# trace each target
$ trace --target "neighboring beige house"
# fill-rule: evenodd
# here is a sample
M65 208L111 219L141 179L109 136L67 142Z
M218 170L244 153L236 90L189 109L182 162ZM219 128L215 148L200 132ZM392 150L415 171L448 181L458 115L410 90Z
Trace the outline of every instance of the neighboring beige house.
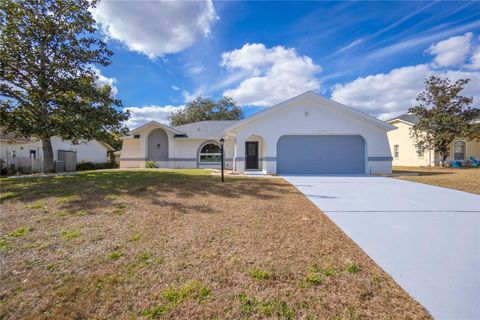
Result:
M419 121L417 116L410 114L404 114L388 121L392 125L398 128L387 133L393 159L393 166L430 166L439 165L441 160L440 156L431 150L426 150L422 152L415 147L414 141L410 134L410 130L413 125ZM471 156L480 161L480 141L471 141L459 138L454 140L450 146L450 154L446 162L460 161L464 165L468 165Z
M19 137L13 134L6 134L0 131L0 159L3 160L3 165L7 167L14 165L16 169L22 168L28 171L40 171L42 167L43 152L41 141L30 138L23 137ZM108 151L113 151L112 147L105 143L94 140L74 144L70 141L65 141L58 137L51 137L54 159L54 161L58 161L59 151L76 152L77 163L85 162L102 163L109 162Z
M171 127L152 121L132 130L123 140L120 162L120 168L136 168L145 166L146 161L155 162L156 166L166 168L220 168L221 157L219 141L222 137L225 141L225 166L238 172L253 171L270 174L379 174L391 173L392 161L386 132L396 128L391 125L354 109L310 92L306 92L240 121L202 121L179 126Z

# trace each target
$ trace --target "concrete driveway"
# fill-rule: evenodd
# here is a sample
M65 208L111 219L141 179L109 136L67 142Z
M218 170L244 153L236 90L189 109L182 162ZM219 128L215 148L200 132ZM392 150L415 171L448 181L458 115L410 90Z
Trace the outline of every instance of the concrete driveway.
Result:
M301 191L315 204L406 290L418 301L437 319L480 319L480 196L459 191L384 177L354 176L282 176Z

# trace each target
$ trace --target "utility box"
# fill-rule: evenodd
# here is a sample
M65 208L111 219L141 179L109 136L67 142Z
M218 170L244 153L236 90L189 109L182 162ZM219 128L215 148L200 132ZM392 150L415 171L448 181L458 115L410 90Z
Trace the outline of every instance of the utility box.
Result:
M64 172L66 170L64 170L65 168L64 161L55 161L55 165L54 168L56 173Z
M65 171L75 171L76 169L77 159L77 155L76 151L64 150L58 150L58 160L64 162L64 167Z

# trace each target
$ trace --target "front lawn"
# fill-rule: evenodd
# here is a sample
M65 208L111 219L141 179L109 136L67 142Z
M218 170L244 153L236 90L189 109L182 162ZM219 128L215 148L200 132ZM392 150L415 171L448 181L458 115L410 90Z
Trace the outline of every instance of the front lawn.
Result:
M431 167L393 167L394 173L398 175L395 178L428 184L464 191L477 194L480 194L480 168L453 168Z
M212 319L264 318L305 319L351 319L430 318L426 311L404 291L324 215L298 191L282 179L228 177L224 184L204 170L155 170L87 172L72 176L2 180L0 257L2 264L0 298L1 307L0 318L12 319L31 318L71 319L76 318L128 319L133 318Z

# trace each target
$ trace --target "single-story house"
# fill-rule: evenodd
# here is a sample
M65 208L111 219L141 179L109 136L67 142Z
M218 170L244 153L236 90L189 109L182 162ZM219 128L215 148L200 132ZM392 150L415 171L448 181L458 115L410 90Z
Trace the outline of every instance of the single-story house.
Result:
M387 132L395 127L355 109L325 98L309 91L239 121L203 121L172 127L153 121L147 123L131 131L123 140L120 162L120 168L144 167L147 161L154 161L158 167L171 168L219 168L221 159L219 140L225 138L225 167L242 173L251 170L271 174L383 174L392 173L392 159L388 142Z
M386 121L397 128L397 130L389 131L388 135L394 166L431 166L440 165L441 157L432 150L417 150L414 140L410 135L412 126L418 122L419 118L412 114L407 113ZM468 164L470 156L480 160L480 141L469 140L458 138L453 141L450 145L450 154L447 159L447 162L459 161L460 163Z
M6 134L0 131L0 159L3 160L3 165L7 167L14 165L16 169L25 169L25 171L40 171L42 167L43 156L42 141L28 137L20 137L13 134ZM63 152L75 153L77 163L87 162L100 163L109 162L108 151L114 151L112 147L105 143L94 140L90 141L81 142L74 144L70 141L65 141L58 137L51 137L53 151L54 161L59 160L59 155Z

